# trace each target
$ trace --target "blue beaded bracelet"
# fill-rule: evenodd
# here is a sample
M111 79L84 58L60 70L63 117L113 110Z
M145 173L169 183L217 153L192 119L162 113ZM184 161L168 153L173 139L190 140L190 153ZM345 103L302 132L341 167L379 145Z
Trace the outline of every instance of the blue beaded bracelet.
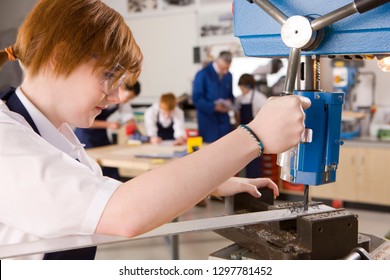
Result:
M243 129L249 133L251 137L255 140L260 149L260 151L258 155L258 157L262 156L264 149L263 143L260 140L257 136L248 126L242 124L238 126Z

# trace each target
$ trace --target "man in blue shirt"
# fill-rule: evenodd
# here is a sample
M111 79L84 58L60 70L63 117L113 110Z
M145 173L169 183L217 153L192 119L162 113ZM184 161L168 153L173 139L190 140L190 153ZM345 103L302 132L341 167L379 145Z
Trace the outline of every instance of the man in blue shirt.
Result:
M232 105L234 102L234 98L232 90L232 74L228 71L232 60L232 54L227 51L222 51L217 59L206 66L196 74L193 84L193 88L192 99L197 111L199 135L203 137L203 141L209 143L216 141L231 131L231 126L228 112L232 109Z

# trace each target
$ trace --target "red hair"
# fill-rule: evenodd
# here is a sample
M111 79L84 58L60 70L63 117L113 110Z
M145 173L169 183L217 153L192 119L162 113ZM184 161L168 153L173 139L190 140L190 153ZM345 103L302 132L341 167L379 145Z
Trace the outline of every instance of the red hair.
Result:
M160 104L162 104L166 105L168 110L171 111L176 107L177 100L176 99L175 95L172 93L166 93L162 95L161 94L160 100Z

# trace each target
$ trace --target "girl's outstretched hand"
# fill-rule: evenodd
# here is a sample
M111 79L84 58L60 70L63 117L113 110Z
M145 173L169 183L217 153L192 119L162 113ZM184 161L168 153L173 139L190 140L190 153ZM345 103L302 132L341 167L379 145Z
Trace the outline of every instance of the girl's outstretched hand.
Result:
M216 196L231 196L240 193L244 192L248 193L254 197L258 198L262 196L258 189L263 188L267 188L272 189L275 197L279 195L278 187L271 179L267 178L253 178L255 179L236 177L232 177L226 181L222 184L216 189L214 191L211 195Z

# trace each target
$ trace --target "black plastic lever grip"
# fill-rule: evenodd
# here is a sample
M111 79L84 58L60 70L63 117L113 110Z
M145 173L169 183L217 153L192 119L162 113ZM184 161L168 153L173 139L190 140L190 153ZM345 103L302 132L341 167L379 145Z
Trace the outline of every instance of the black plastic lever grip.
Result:
M361 14L375 8L380 6L386 3L390 2L390 0L356 0L354 1L357 11Z

